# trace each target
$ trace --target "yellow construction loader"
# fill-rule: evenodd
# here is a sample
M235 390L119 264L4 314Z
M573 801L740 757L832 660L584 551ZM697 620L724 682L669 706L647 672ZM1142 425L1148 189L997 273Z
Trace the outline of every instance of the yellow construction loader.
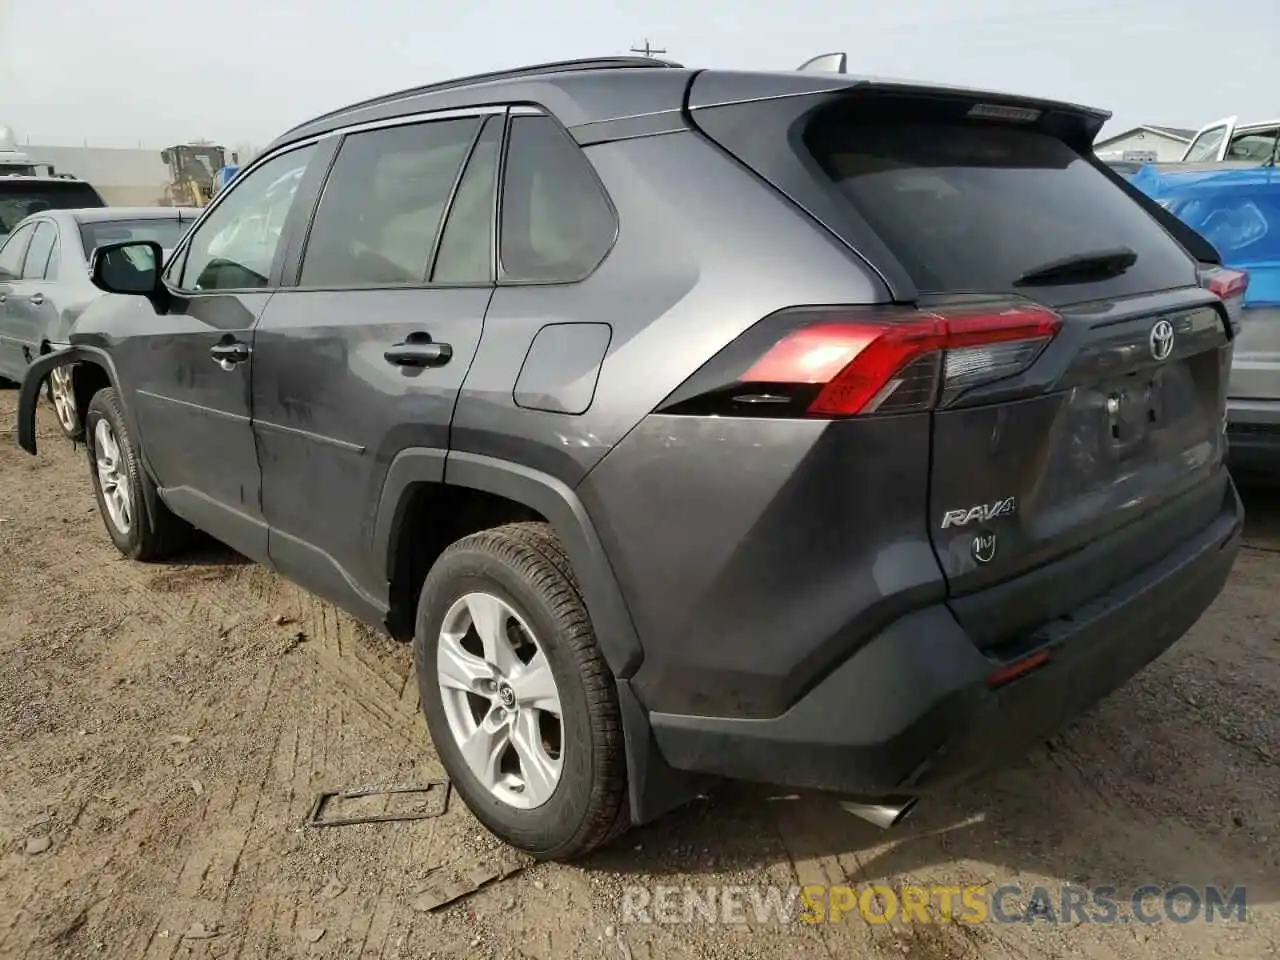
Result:
M162 151L161 158L169 166L170 180L165 189L165 201L169 206L202 207L209 203L215 191L215 181L218 171L226 165L226 150L221 146L205 143L189 143L172 146Z

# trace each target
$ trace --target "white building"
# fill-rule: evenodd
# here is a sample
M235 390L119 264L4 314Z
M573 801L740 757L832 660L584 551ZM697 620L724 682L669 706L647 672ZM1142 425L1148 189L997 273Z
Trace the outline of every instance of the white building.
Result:
M1152 162L1175 162L1180 160L1197 131L1180 128L1150 125L1143 125L1116 134L1094 144L1095 154L1105 160L1132 160Z

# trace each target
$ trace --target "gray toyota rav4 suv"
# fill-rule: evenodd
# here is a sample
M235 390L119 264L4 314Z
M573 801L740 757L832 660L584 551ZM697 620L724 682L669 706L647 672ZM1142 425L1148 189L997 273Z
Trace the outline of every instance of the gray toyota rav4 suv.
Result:
M203 214L166 262L148 242L99 247L92 271L105 296L82 314L70 347L33 364L20 398L19 442L34 453L37 390L52 369L70 363L97 497L108 533L124 555L145 561L175 551L194 526L414 646L421 703L439 758L471 811L500 838L542 857L577 857L723 777L831 791L874 822L893 823L920 797L1011 757L1120 684L1182 635L1220 591L1238 549L1243 509L1224 466L1224 402L1241 276L1223 268L1211 246L1096 160L1090 146L1108 114L1070 104L817 72L727 72L630 58L562 62L432 85L352 105L285 132Z

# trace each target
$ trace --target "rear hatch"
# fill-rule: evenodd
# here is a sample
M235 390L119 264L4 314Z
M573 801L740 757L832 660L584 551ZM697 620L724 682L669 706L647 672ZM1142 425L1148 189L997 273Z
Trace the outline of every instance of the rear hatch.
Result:
M106 205L101 196L87 182L70 179L55 179L0 176L0 235L7 235L25 216L45 210L60 209L100 208Z
M1201 285L1199 265L1089 152L1101 116L1075 107L851 80L847 87L755 104L700 102L693 87L694 120L710 136L811 212L883 279L887 294L880 319L942 331L895 378L919 395L921 363L931 363L932 455L927 511L933 546L948 581L952 609L982 646L995 646L1073 609L1149 565L1216 516L1225 490L1223 421L1232 332L1220 299ZM879 415L902 408L877 398Z

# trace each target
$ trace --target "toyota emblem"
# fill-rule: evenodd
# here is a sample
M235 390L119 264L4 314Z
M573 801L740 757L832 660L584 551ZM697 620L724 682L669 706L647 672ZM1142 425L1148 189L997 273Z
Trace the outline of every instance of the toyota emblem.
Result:
M1165 319L1161 319L1153 326L1150 333L1149 342L1151 354L1156 361L1164 361L1169 357L1173 350L1175 335L1172 323Z

